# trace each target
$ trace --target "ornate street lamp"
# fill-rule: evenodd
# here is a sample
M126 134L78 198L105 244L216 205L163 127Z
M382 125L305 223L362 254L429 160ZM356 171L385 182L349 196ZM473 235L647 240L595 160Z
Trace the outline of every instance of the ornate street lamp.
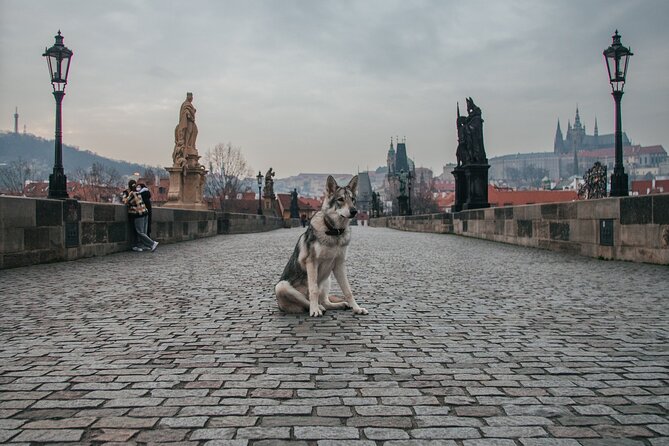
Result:
M53 92L56 102L55 143L55 158L53 172L49 177L49 185L48 198L63 199L68 198L66 177L64 173L62 158L62 101L65 94L65 89L70 66L70 62L73 52L63 45L63 38L60 29L55 37L55 43L51 48L45 49L43 56L46 57L51 77L51 81L53 88Z
M615 103L615 162L614 169L611 179L611 187L610 196L628 196L628 175L624 173L623 156L622 129L621 102L628 67L629 59L633 54L630 49L623 46L620 41L621 37L616 30L612 37L613 43L603 53L606 62Z
M263 176L260 170L257 176L257 181L259 193L259 198L258 209L257 211L258 215L262 215L262 209L261 192L263 177Z

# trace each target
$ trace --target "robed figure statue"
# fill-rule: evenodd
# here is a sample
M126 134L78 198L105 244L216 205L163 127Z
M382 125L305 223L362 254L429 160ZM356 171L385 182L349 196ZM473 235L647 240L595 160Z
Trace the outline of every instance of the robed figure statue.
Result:
M181 105L179 115L179 121L175 129L175 146L173 154L173 161L175 166L183 166L188 155L197 155L196 141L198 130L195 120L196 109L192 103L193 98L193 94L188 91L186 99Z

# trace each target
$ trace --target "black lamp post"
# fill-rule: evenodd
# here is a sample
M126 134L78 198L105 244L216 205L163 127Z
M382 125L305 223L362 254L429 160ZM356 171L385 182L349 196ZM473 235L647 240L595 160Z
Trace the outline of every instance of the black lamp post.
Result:
M48 198L63 199L68 198L66 177L64 173L62 158L62 101L65 94L65 89L70 66L70 62L73 52L63 45L63 38L60 29L55 37L55 43L51 48L45 49L43 56L47 58L48 67L50 72L54 95L56 102L55 141L55 158L53 172L49 177L49 185Z
M262 209L261 192L263 176L261 172L260 170L257 176L257 181L259 193L259 198L258 209L257 211L258 215L262 215Z
M621 102L629 59L633 54L630 49L623 46L620 41L621 37L616 29L614 36L612 36L613 42L603 53L606 62L615 103L615 162L613 174L611 176L611 187L610 196L628 196L628 175L624 172L623 157Z

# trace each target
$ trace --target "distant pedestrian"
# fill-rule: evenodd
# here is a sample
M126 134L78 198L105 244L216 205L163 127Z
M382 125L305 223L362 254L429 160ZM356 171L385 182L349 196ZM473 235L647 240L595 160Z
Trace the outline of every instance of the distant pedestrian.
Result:
M130 180L128 184L128 189L122 193L122 198L123 202L128 208L128 217L134 227L136 235L136 242L132 249L139 252L146 250L154 251L158 245L158 242L151 239L146 233L146 228L148 216L148 212L141 195L137 190L137 184L135 180Z
M150 237L151 236L152 218L152 214L151 193L147 186L143 183L139 183L136 190L140 193L143 201L148 212L145 231L146 235Z
M307 218L306 214L302 214L300 218L301 224L303 228L306 227L307 223Z

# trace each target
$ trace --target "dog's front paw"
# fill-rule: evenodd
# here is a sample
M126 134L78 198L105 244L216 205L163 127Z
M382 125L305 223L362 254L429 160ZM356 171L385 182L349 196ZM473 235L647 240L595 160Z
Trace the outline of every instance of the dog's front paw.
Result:
M320 309L323 307L317 306L313 307L310 307L310 316L317 317L319 317L323 315L323 311Z
M365 308L361 307L356 307L358 308L354 308L353 311L356 314L367 315L368 313L368 312Z

